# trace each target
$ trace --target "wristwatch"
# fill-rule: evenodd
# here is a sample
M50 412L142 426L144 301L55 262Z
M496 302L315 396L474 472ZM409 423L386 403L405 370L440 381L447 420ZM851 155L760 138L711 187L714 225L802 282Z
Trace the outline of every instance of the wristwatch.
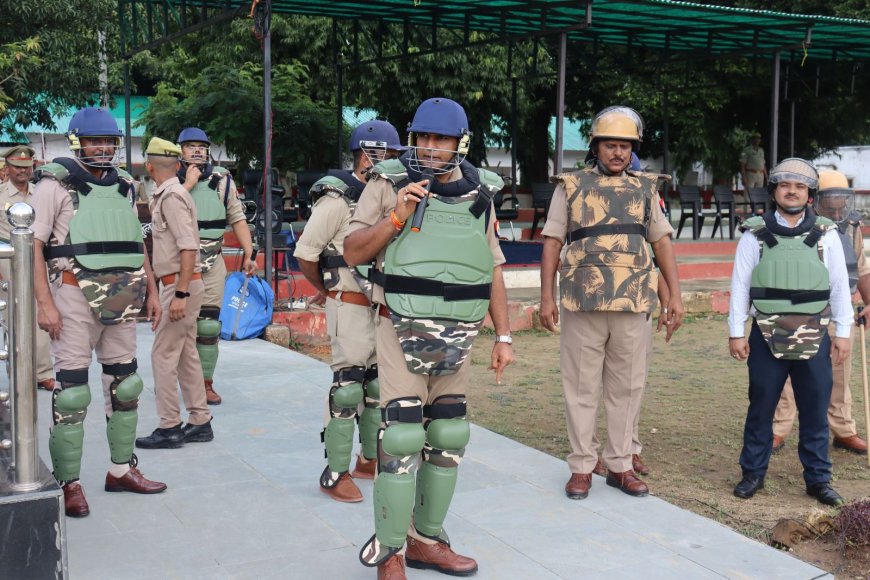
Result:
M510 335L498 335L494 338L496 343L501 343L512 344L512 336Z
M191 292L187 292L176 290L174 294L175 298L183 299L189 297Z

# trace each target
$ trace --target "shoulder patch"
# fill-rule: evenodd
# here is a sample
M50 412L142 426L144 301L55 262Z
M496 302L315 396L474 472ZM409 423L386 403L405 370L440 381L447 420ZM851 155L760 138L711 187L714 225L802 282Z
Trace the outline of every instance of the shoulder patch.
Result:
M760 229L765 226L762 216L753 216L753 217L746 219L741 223L740 228L741 231L749 231L754 232Z
M218 174L222 177L227 175L228 173L229 175L229 170L226 168L217 166L213 166L212 171L214 174Z

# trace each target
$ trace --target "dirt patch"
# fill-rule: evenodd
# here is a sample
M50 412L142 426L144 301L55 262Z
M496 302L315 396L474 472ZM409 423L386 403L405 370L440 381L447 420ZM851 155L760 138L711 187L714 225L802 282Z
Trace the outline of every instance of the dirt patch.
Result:
M654 494L674 504L720 522L745 535L767 543L773 526L782 518L802 518L821 505L806 495L797 454L797 423L783 450L772 456L765 489L750 500L740 500L731 494L740 476L738 458L742 444L742 432L747 406L747 373L745 363L736 362L727 354L727 319L718 317L690 319L668 345L661 336L655 336L653 357L640 423L640 437L644 445L643 458L652 471L645 479ZM487 336L482 337L472 355L473 390L468 391L470 418L475 423L554 456L564 459L568 451L559 361L559 337L545 332L528 331L513 335L517 360L506 372L501 385L496 385L493 372L488 370L489 353ZM833 534L799 544L793 555L844 578L870 579L870 556L865 549L841 548ZM858 500L870 495L870 472L866 458L831 448L831 458L834 465L834 487L848 500ZM863 392L861 385L860 345L856 345L853 361L853 416L864 433ZM316 358L328 361L328 354L321 349ZM604 421L599 418L599 433L605 438Z

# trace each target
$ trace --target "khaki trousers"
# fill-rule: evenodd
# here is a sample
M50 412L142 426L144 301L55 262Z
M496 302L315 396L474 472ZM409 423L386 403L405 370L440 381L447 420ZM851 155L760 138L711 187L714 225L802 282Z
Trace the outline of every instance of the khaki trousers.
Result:
M59 284L52 287L54 302L61 316L63 326L59 338L51 343L57 370L69 370L88 369L94 350L100 364L130 363L136 356L136 321L129 321L114 325L103 325L92 311L79 287L66 284ZM102 384L105 414L110 417L112 413L110 386L115 377L102 373Z
M202 301L202 306L215 306L219 308L222 306L227 275L226 265L221 254L211 269L202 275L202 280L204 284L204 291Z
M747 170L746 175L746 183L744 183L744 188L763 187L764 185L764 173L761 171L751 171Z
M201 425L210 421L211 417L207 404L201 365L196 345L197 318L202 302L204 287L202 280L191 280L188 290L190 294L186 301L185 318L172 322L169 318L169 309L177 284L161 285L159 296L163 313L156 332L151 355L155 386L155 396L160 428L171 428L182 423L178 394L179 384L188 416L188 424Z
M327 322L327 330L330 337L332 354L331 368L334 372L348 367L357 366L368 368L377 362L375 343L375 328L377 311L365 306L347 303L327 297L325 307ZM324 426L331 420L328 391L327 393L324 414ZM361 403L358 408L358 413L362 412L365 403Z
M51 342L49 334L45 331L41 329L34 323L35 340L34 367L34 374L36 382L54 378L54 373L51 356ZM12 280L10 260L0 260L0 279L7 280ZM8 326L9 321L8 316L8 309L4 309L2 313L3 323ZM38 309L38 305L34 302L34 308Z
M598 459L598 446L593 440L599 401L603 393L607 436L603 457L607 468L615 473L632 470L632 440L645 382L649 333L648 316L643 313L611 312L572 312L561 308L561 370L569 441L572 450L567 459L571 473L591 473Z
M835 437L846 438L857 434L856 424L851 413L852 398L850 387L850 383L852 368L852 351L856 332L853 326L849 338L849 355L842 364L832 364L833 376L833 387L827 414L830 431ZM796 417L796 405L790 377L785 384L774 416L773 431L776 436L785 438L789 435ZM835 327L832 323L829 328L829 335L834 336L835 332Z

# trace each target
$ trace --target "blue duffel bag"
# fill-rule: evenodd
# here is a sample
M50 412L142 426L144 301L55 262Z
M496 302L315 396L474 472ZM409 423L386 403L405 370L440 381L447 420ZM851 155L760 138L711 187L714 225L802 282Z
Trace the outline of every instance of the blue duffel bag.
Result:
M223 302L220 314L221 330L221 338L225 340L241 340L259 336L272 321L274 298L273 289L261 278L257 276L247 277L243 272L233 272L227 277Z

